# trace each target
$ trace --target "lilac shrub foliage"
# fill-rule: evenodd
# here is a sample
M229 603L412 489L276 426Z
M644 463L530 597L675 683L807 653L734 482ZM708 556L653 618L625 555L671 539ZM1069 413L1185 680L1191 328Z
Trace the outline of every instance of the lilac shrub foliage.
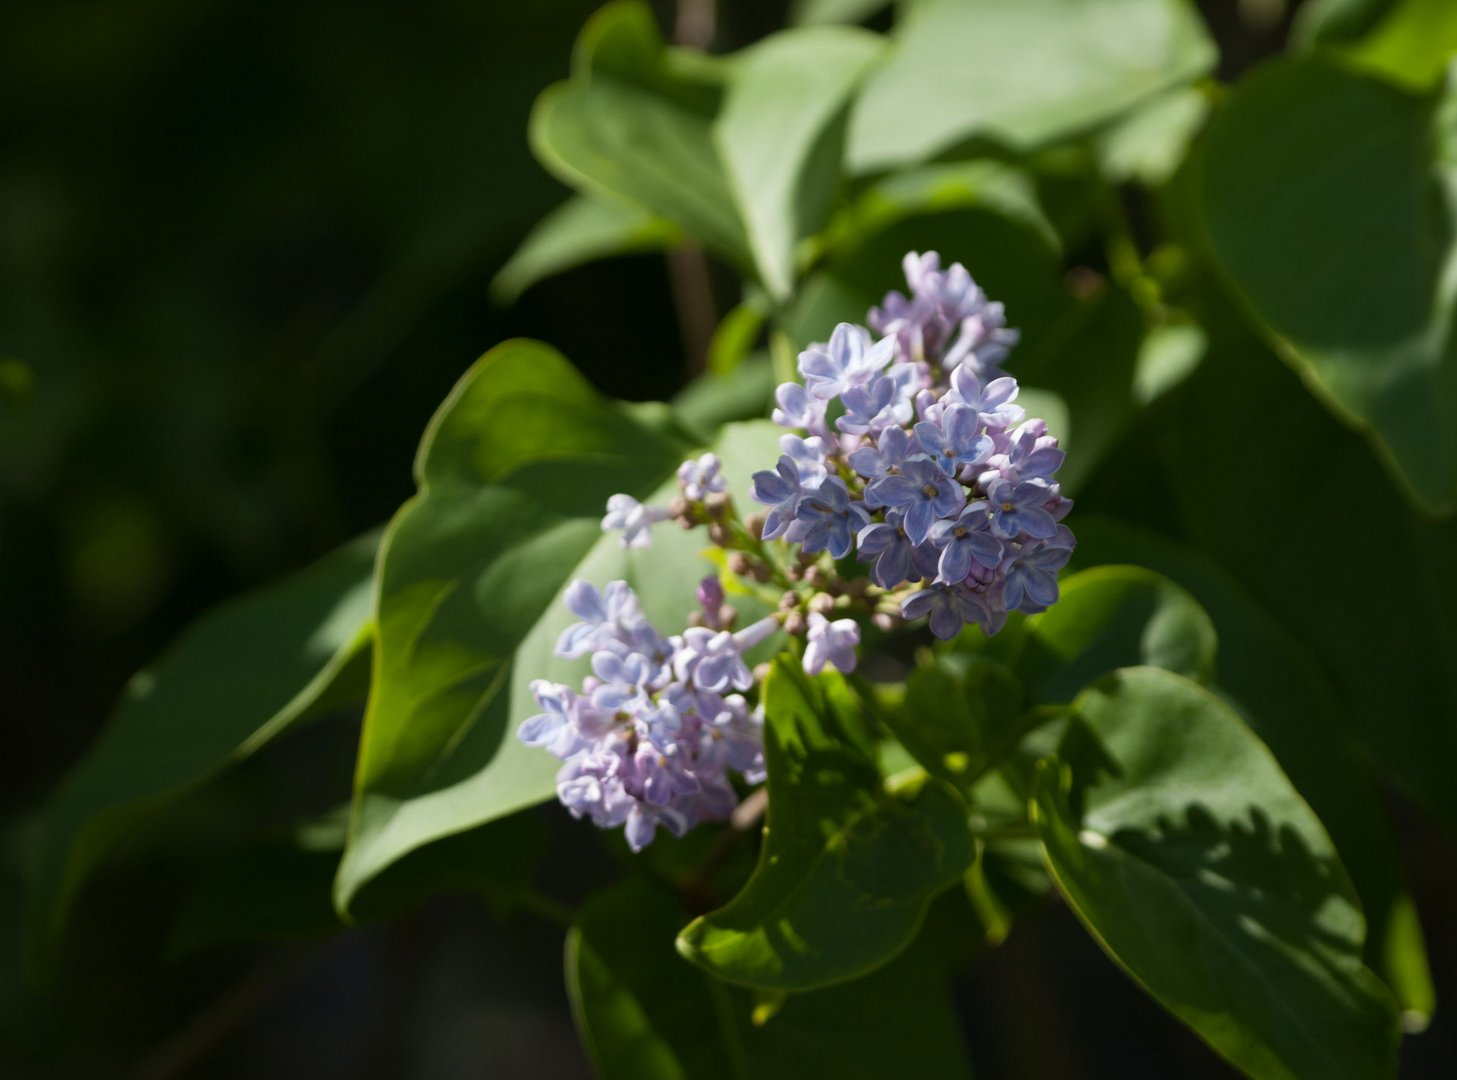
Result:
M994 635L1012 611L1041 612L1058 599L1057 572L1069 561L1076 540L1062 520L1072 507L1053 478L1064 457L1048 427L1017 404L1018 383L1001 369L1019 336L960 263L943 270L937 253L909 253L903 263L910 295L892 292L868 314L869 328L845 323L798 356L799 381L778 386L773 419L787 429L775 467L754 473L751 495L765 510L740 518L715 455L685 461L678 473L679 496L671 506L650 506L622 493L610 498L602 525L628 547L649 546L653 524L673 519L686 528L705 526L731 573L761 588L781 590L777 612L740 630L719 577L707 577L696 590L699 607L682 633L665 637L648 622L627 582L572 582L564 599L579 621L563 632L555 651L564 658L590 658L591 672L579 690L538 679L532 689L542 712L523 723L518 737L563 759L556 790L569 811L602 827L624 826L629 846L640 851L662 826L677 836L701 821L726 819L739 801L731 773L750 785L764 780L761 708L749 702L759 680L744 654L779 631L804 639L802 662L806 672L854 671L865 620L884 632L926 616L933 635L949 640L969 624Z

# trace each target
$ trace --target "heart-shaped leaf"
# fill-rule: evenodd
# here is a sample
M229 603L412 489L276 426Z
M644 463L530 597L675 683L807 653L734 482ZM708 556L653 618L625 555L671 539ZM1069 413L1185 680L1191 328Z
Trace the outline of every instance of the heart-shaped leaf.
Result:
M1063 787L1055 764L1040 771L1033 810L1048 865L1061 891L1093 935L1144 988L1236 1066L1255 1078L1376 1078L1394 1076L1397 1033L1394 1001L1361 959L1365 927L1357 898L1326 832L1265 748L1231 708L1197 684L1159 668L1132 668L1117 672L1082 695L1059 753L1070 766L1071 791Z
M335 889L342 911L362 884L417 847L552 797L558 762L550 755L517 742L515 728L536 710L529 683L541 677L575 684L586 674L586 661L564 661L552 653L558 635L573 618L560 602L561 591L576 577L601 585L618 578L634 586L648 615L667 633L680 629L693 605L694 584L713 568L698 555L706 542L700 533L660 527L648 549L626 549L598 525L608 496L620 492L664 503L676 490L673 474L689 447L666 413L627 408L599 397L557 352L539 343L518 340L498 347L471 367L426 430L417 465L420 492L397 516L387 533L381 557L375 684L361 742L350 838ZM767 422L725 428L717 448L736 494L746 491L749 473L774 459L776 430Z

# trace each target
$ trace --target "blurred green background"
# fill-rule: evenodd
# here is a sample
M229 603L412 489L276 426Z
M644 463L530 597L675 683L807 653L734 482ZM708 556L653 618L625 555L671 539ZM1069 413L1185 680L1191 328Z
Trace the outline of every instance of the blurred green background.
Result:
M509 310L492 304L487 286L525 234L565 193L529 156L525 120L539 90L567 74L571 47L592 0L437 0L416 4L9 1L0 7L0 853L0 920L17 927L20 875L44 800L91 740L126 680L203 610L300 565L387 518L413 490L409 462L429 416L471 360L501 339L524 334L554 343L605 393L636 400L669 396L690 377L697 341L678 326L667 261L653 254L593 264L534 286ZM15 933L0 935L0 1077L568 1077L586 1075L561 984L559 928L462 898L439 899L404 919L289 948L240 947L180 956L167 948L175 909L195 883L198 829L158 842L141 864L104 876L82 905L63 975L44 996L21 990ZM1105 961L1065 912L1050 904L1034 925L985 958L958 993L979 1075L998 1077L1233 1076ZM241 835L243 806L270 805L278 822L347 795L357 716L341 716L292 738L184 807L212 838ZM1224 79L1281 48L1293 13L1277 2L1202 4L1221 49ZM783 24L786 3L722 3L713 48L735 49ZM1441 1010L1431 1030L1405 1046L1409 1076L1457 1076L1457 1025ZM1408 857L1418 898L1456 896L1450 847L1416 829ZM574 858L593 857L564 814L538 811L567 894ZM1439 994L1456 1001L1457 944L1446 927L1426 927ZM732 274L714 276L717 315L737 301Z

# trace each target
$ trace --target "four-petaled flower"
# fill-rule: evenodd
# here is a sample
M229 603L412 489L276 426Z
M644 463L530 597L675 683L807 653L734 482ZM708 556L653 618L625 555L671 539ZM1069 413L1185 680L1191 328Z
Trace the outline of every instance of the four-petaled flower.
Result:
M855 534L869 522L869 515L860 503L852 501L844 482L837 477L829 477L816 491L803 493L796 511L796 520L788 531L789 539L800 542L806 553L828 550L832 557L841 558L849 554L853 546Z
M889 365L894 355L894 339L888 338L873 343L866 329L847 323L837 324L828 344L812 346L800 354L798 362L799 372L804 376L806 388L812 396L826 400L842 395L851 388L864 385Z
M877 479L867 487L865 501L869 507L901 507L905 509L904 529L913 544L920 545L926 540L931 525L937 518L949 516L959 511L966 502L965 488L928 459L913 459L905 462L900 475Z
M997 569L1003 558L1004 544L989 531L990 520L983 503L972 503L954 520L939 520L932 526L929 536L930 541L939 548L938 579L947 584L959 584L971 573L973 561L988 569Z
M964 467L981 465L989 458L995 447L993 440L986 434L978 412L969 406L956 404L942 410L939 423L922 421L914 426L917 444L948 476L955 476Z
M774 471L766 470L754 473L752 479L751 498L770 508L766 518L763 533L764 539L774 539L784 534L794 521L800 500L804 494L798 469L791 457L782 454Z

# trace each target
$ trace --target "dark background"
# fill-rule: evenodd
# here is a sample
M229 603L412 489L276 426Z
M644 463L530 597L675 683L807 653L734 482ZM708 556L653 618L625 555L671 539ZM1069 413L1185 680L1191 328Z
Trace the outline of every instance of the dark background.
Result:
M665 259L649 255L589 266L536 286L508 311L488 300L489 281L533 223L565 193L529 156L525 120L537 92L566 73L571 47L591 0L441 0L412 4L7 1L0 10L0 926L17 927L21 872L46 797L88 745L127 678L203 610L303 564L389 516L413 490L409 463L427 419L471 360L504 337L530 335L556 344L606 393L635 400L667 396L690 375ZM102 875L81 906L62 978L46 998L21 992L14 930L0 936L0 1077L569 1077L587 1074L562 991L559 928L527 917L497 918L478 901L442 898L401 919L290 948L237 948L177 958L165 950L170 918L196 876L196 838L161 840L139 865ZM1064 910L1049 901L956 990L981 1077L1215 1077L1233 1075L1114 969ZM347 799L356 718L345 716L289 739L181 811L233 835L243 790L281 821L319 801ZM1204 8L1223 51L1225 79L1280 46L1289 15L1276 6L1209 2ZM1418 898L1450 899L1451 848L1415 822L1410 862ZM782 24L783 3L724 3L714 49L735 49ZM1409 1076L1457 1075L1453 1029L1442 1012L1432 1030L1407 1044ZM567 894L583 838L560 813L542 813ZM1428 924L1440 994L1457 950ZM719 313L737 299L720 275Z

